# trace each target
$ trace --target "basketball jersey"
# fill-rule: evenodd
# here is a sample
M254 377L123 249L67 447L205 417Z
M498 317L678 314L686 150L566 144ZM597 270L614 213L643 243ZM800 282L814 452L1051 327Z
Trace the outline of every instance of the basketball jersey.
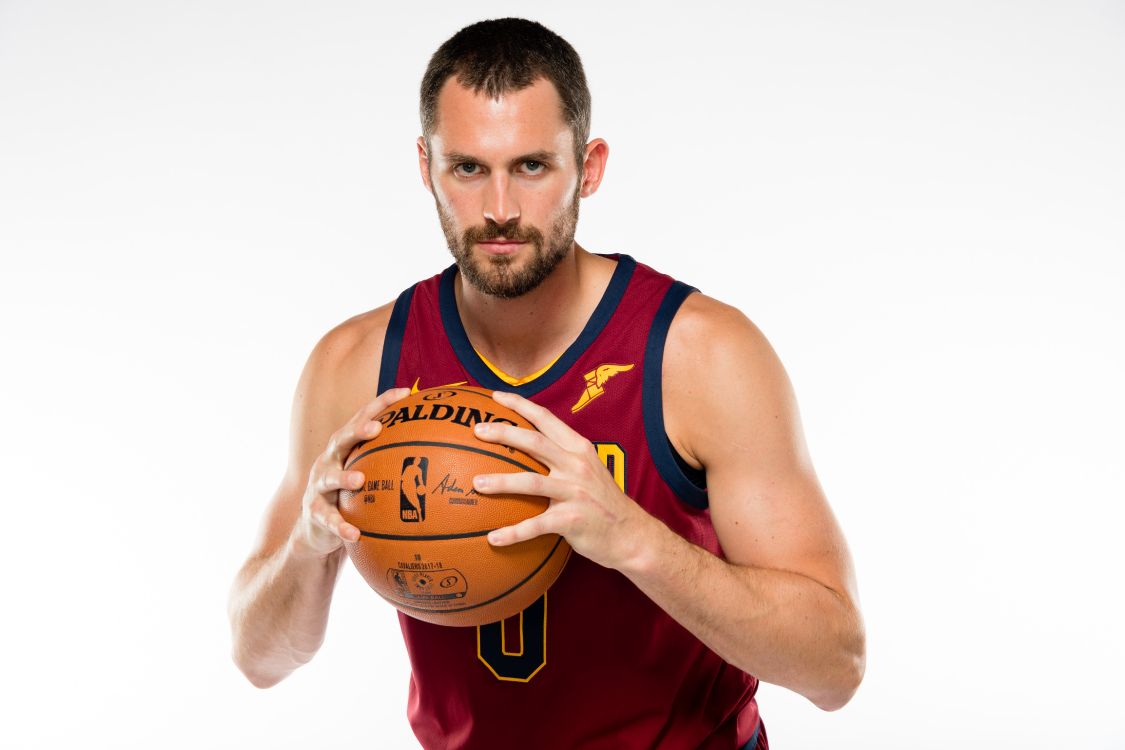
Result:
M407 712L415 733L425 750L499 750L506 748L617 750L730 750L768 747L755 700L757 679L728 664L662 610L623 575L574 553L556 582L532 606L504 621L474 628L434 625L400 614L400 624L412 666ZM666 335L675 312L692 289L624 255L616 255L617 264L605 293L576 341L540 376L519 386L507 385L474 351L459 316L454 296L455 266L402 292L394 305L384 344L378 389L466 384L517 393L545 407L594 444L607 469L627 495L685 539L717 555L722 555L707 507L707 491L695 482L667 439L663 423L661 366Z

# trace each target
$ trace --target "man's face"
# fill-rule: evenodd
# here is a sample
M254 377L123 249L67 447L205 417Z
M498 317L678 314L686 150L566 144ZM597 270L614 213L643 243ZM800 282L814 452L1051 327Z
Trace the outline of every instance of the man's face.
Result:
M574 154L573 134L563 119L561 102L554 85L542 78L528 87L493 100L464 87L451 77L438 95L437 123L428 143L418 140L424 180L433 193L443 232L461 273L478 291L501 298L515 298L535 288L551 273L572 248L579 208L580 177Z

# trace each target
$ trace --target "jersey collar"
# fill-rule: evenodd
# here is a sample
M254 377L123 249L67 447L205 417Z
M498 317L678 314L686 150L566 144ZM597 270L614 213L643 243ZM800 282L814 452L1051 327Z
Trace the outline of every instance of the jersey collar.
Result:
M443 326L459 361L474 380L485 388L515 393L524 397L529 397L547 388L571 368L602 331L616 310L636 266L636 261L630 256L622 254L602 256L616 259L618 264L601 299L579 336L543 374L531 381L519 386L509 385L499 378L480 358L471 345L456 306L454 284L457 268L455 264L444 270L440 281L439 301Z

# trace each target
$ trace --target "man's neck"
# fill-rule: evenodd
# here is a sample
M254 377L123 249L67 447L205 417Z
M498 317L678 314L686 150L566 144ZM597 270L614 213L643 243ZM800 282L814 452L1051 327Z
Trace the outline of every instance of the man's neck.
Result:
M514 377L521 377L541 368L556 358L578 337L604 293L614 268L614 262L586 252L576 243L573 250L537 288L515 299L502 299L484 294L465 282L459 273L455 286L457 307L468 337L475 348L499 369Z

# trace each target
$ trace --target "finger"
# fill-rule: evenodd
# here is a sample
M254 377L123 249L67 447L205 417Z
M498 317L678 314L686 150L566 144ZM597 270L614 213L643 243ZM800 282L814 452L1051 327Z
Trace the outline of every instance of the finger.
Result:
M342 464L355 446L363 441L370 440L378 434L382 426L375 418L390 405L410 394L409 388L397 388L385 391L363 407L339 430L331 436L325 453L334 464Z
M475 476L473 481L474 487L477 491L486 494L511 494L555 498L565 491L565 485L555 478L532 472L515 472L513 473L483 474Z
M373 429L370 425L379 423L367 422L361 425L350 422L332 435L329 441L324 454L327 463L334 466L341 466L356 445L365 441L378 434L379 429Z
M509 446L520 450L552 468L560 465L565 457L565 453L560 446L551 440L543 433L502 423L480 422L474 425L475 435L482 440Z
M513 393L494 391L492 396L498 403L512 409L528 420L543 434L556 444L567 450L578 450L585 446L588 441L563 422L549 410L542 406Z
M359 413L366 415L367 419L371 419L388 406L411 394L410 388L403 387L389 389L380 394L366 405Z
M339 442L330 443L331 452L328 456L330 462L335 465L343 465L346 470L360 458L356 452L380 434L383 428L382 422L374 421L369 421L360 425L350 434L342 434ZM337 449L344 445L348 446L346 450L341 451Z
M319 496L326 496L335 491L343 489L352 490L357 490L363 487L365 477L363 473L358 471L350 471L339 469L328 469L317 476L313 487Z
M514 525L493 530L487 536L488 542L494 546L507 546L532 539L547 533L556 533L552 527L553 518L550 509Z
M321 501L311 509L311 514L315 522L322 527L345 541L356 542L360 536L359 529L346 521L335 507Z
M359 410L350 423L360 427L375 420L386 408L411 394L410 388L398 388L388 389L366 404L363 408Z

